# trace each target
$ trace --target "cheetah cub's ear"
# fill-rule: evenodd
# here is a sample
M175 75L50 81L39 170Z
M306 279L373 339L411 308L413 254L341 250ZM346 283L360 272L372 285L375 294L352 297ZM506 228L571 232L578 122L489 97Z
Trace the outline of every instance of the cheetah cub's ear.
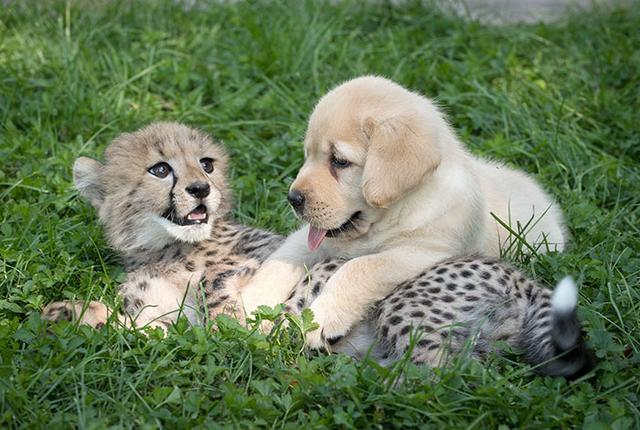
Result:
M97 161L87 157L80 157L75 162L73 168L73 174L75 186L81 196L85 198L98 210L104 201L104 190L101 178L102 164Z

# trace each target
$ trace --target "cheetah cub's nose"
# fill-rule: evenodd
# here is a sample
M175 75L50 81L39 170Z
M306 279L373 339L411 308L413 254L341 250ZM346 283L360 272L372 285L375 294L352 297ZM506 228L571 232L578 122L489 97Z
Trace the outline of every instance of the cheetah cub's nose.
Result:
M200 199L204 198L208 196L210 192L210 185L204 182L195 182L186 187L186 191L193 196Z

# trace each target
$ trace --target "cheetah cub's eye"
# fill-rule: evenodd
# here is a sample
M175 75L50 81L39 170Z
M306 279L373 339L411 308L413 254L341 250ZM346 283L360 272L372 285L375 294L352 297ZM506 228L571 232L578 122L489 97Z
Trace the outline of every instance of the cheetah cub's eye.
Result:
M203 169L206 173L210 173L213 172L214 168L213 162L214 160L210 158L204 158L200 160L200 163Z
M171 171L172 170L170 166L165 162L160 162L149 168L148 171L151 174L159 178L165 178Z

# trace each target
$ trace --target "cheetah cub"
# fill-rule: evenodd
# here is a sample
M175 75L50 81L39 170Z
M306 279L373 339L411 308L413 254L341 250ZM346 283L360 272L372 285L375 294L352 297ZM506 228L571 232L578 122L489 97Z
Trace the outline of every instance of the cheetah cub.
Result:
M221 312L241 313L242 309L226 307L236 304L236 294L240 286L260 264L282 241L281 236L231 222L227 217L230 208L229 191L226 181L227 157L223 148L199 131L177 123L154 123L136 132L123 134L114 140L105 151L104 163L84 157L77 159L73 168L75 187L96 208L110 245L122 254L127 274L126 281L118 288L123 300L124 315L118 317L127 326L151 326L166 329L182 313L194 324L200 324L206 316L212 317ZM66 302L50 303L43 311L43 318L53 320L80 318L82 322L95 327L103 326L111 311L100 302Z
M397 360L411 348L410 356L413 363L434 366L446 364L449 357L467 350L474 357L480 358L492 350L498 352L496 342L502 341L521 353L527 362L533 365L539 374L576 378L588 372L594 365L593 356L584 343L582 330L576 314L578 293L576 285L568 277L561 281L553 292L540 286L507 263L493 258L460 257L441 262L414 278L400 284L369 313L369 317L352 329L347 336L329 341L332 350L360 357L369 354L383 363ZM285 310L297 313L309 306L320 293L330 277L344 264L344 260L328 260L314 266L306 278L300 281L286 303Z

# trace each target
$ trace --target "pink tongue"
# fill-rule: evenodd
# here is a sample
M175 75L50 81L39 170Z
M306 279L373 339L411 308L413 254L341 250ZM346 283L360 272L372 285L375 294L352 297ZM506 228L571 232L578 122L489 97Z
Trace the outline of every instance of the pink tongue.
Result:
M192 220L201 220L206 218L206 212L193 212L189 214L188 213L187 219Z
M312 226L309 226L308 241L308 246L309 250L314 251L318 248L323 240L327 233L327 230L321 229L316 228Z

